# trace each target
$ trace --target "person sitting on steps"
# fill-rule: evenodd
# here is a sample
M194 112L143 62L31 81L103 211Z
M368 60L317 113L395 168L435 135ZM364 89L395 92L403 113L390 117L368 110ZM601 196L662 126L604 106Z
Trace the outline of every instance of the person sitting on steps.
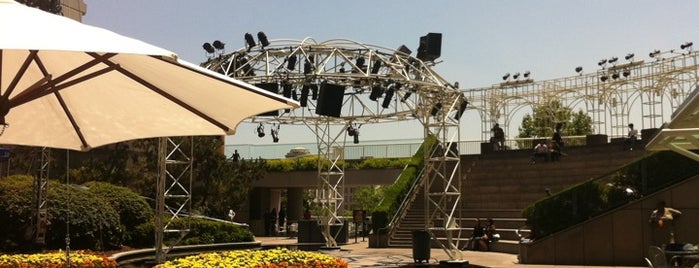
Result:
M540 141L540 143L535 146L533 156L532 154L531 164L535 164L537 158L543 158L547 163L550 159L551 154L549 149L545 142L546 141Z

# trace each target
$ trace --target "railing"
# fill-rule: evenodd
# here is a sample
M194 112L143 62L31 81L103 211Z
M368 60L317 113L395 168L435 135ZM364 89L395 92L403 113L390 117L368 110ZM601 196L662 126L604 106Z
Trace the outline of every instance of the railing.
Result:
M419 148L422 143L422 139L407 139L403 140L386 140L368 141L358 145L353 144L345 146L345 159L361 159L370 157L377 158L401 158L412 157L412 154ZM285 155L293 149L301 147L308 150L311 155L317 155L317 144L313 143L300 143L296 144L286 144L252 145L248 144L238 145L225 145L225 155L231 156L234 150L238 150L239 154L246 159L254 159L258 158L269 159L278 159L285 158ZM535 146L534 142L543 139L551 139L548 137L536 137L532 138L517 138L506 140L505 145L508 150L516 150L531 149ZM476 140L460 141L458 148L461 155L472 155L481 153L481 145L484 141ZM586 136L565 136L563 139L566 147L586 145Z
M389 231L388 235L389 241L388 241L390 246L390 239L394 234L397 228L395 226L399 218L403 218L404 214L407 212L407 208L412 204L417 196L415 192L418 187L423 184L424 180L423 176L425 168L421 168L419 174L418 172L417 177L409 190L405 196L403 200L401 200L401 204L387 226Z

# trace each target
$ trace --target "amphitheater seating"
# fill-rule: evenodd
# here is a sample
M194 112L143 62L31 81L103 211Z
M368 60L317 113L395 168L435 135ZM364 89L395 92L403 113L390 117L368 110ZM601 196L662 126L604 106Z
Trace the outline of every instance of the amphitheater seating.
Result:
M520 239L517 232L528 232L526 221L521 214L522 210L531 203L547 195L547 192L554 193L577 183L612 172L627 163L643 154L644 150L624 151L619 144L606 144L602 145L564 148L566 154L560 161L531 163L531 150L496 151L481 155L464 155L461 160L462 168L462 185L461 189L462 201L459 222L462 231L458 237L460 245L466 245L476 218L484 219L493 218L501 236L500 240L491 244L491 250L496 252L517 253ZM424 229L424 202L423 191L419 190L415 199L406 212L396 224L396 228L389 240L389 245L393 247L412 247L411 231Z

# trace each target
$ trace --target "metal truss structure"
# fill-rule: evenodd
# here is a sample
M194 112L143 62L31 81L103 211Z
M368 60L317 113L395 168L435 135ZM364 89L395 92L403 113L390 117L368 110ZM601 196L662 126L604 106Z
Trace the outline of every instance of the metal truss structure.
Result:
M193 137L164 137L159 139L158 144L158 169L159 175L157 179L155 224L156 232L155 244L156 254L156 263L163 263L166 259L167 254L189 231L189 221L183 226L176 227L172 225L173 220L183 217L188 217L191 210L191 200L193 156ZM177 238L166 245L165 236L168 234L176 234Z
M629 53L623 63L615 57L598 62L601 69L593 73L583 74L582 68L578 68L579 75L544 81L537 81L527 78L517 79L503 77L503 82L490 87L469 89L465 91L469 99L469 108L479 111L482 122L488 122L482 125L483 140L495 123L499 123L507 130L516 114L524 109L532 109L552 101L559 101L564 108L569 108L574 112L582 110L592 118L595 134L606 134L610 136L623 136L628 123L636 123L637 128L659 128L686 98L699 81L699 55L688 46L679 51L652 51L650 61L635 60L634 55ZM548 111L554 115L557 111Z
M38 244L45 244L45 237L47 229L48 215L46 204L48 191L49 169L51 148L42 147L40 152L39 165L35 179L35 198L36 212L34 220L34 242Z
M329 165L319 165L319 186L316 196L324 211L321 224L328 247L335 247L336 243L329 227L338 224L342 200L344 172L337 162L343 158L343 144L339 144L339 137L346 129L358 142L359 128L365 124L410 120L419 120L424 126L425 134L438 137L439 148L446 148L459 141L458 123L467 103L457 85L452 85L431 69L434 61L424 61L410 55L411 51L404 46L396 50L344 39L337 39L319 42L311 38L300 40L279 40L263 41L259 44L254 43L231 53L225 53L220 45L216 51L210 48L210 58L201 66L225 75L256 85L265 85L264 89L298 100L302 107L266 116L262 115L250 118L248 122L266 124L296 124L309 126L317 137L319 157L331 160ZM443 156L426 155L424 178L445 183L437 187L426 187L432 191L425 199L431 206L426 215L425 228L438 228L432 222L450 222L458 205L459 194L457 185L460 181L459 158L445 152ZM341 96L339 101L329 100L323 96ZM450 251L456 249L454 244L442 246Z

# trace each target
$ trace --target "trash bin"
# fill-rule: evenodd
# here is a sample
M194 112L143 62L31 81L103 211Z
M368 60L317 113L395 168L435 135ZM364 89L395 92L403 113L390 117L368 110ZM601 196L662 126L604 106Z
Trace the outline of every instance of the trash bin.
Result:
M413 258L415 263L420 263L424 260L427 264L430 258L430 234L425 230L416 230L412 232L412 244Z

